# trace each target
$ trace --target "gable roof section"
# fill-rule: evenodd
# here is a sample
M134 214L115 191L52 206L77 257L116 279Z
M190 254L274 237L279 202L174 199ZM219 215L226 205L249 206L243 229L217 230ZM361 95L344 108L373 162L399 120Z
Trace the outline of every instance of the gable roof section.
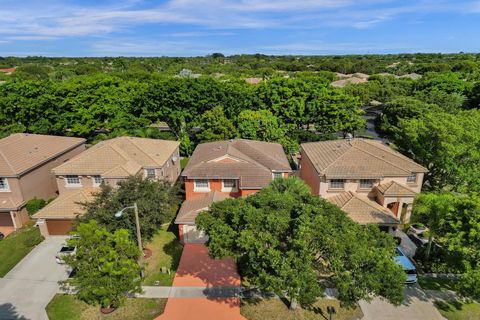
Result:
M67 162L57 167L53 170L56 175L76 174L80 175L84 174L99 175L106 177L123 177L136 174L143 167L156 167L163 166L179 146L179 142L166 140L126 137L120 137L103 141L91 147L81 154Z
M390 210L369 199L367 196L354 193L355 192L345 192L338 195L325 199L328 201L336 205L346 212L351 219L360 224L398 225L399 221Z
M78 146L85 143L85 139L68 137L17 133L9 136L0 140L0 176L18 176Z
M17 210L21 208L26 203L21 198L13 197L6 197L8 198L4 198L0 199L0 210L3 211Z
M180 209L175 222L177 224L188 224L193 225L198 214L205 210L208 210L212 203L224 200L230 196L219 192L214 191L206 194L203 196L196 197L192 199L184 201Z
M378 185L376 188L379 192L385 196L415 197L417 193L411 189L394 181L391 181L386 183Z
M63 219L74 219L78 216L86 213L82 204L88 202L92 200L95 192L99 192L99 189L89 188L84 188L78 190L72 191L61 195L51 202L46 206L33 215L32 218L39 219L39 218L46 219L44 218Z
M260 188L265 186L272 180L271 171L291 172L290 165L281 145L276 143L240 139L236 139L199 144L195 150L189 162L183 172L182 176L193 178L240 178L240 188ZM230 158L239 161L215 161L229 155Z
M379 141L359 139L354 139L350 140L336 140L306 143L301 145L302 149L313 164L319 175L324 175L328 178L382 178L386 176L408 176L413 172L427 172L427 169L408 158L398 152L393 150Z

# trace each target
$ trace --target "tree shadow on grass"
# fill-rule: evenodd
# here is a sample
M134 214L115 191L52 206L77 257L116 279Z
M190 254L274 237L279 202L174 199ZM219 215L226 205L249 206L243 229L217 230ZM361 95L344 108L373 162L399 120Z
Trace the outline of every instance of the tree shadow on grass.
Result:
M0 319L5 320L28 320L27 318L21 315L19 315L15 308L16 307L9 303L5 303L7 304L0 304Z
M445 302L447 301L436 300L434 303L437 308L443 311L448 312L454 311L457 310L462 310L463 304L456 300L455 301L451 301Z
M163 247L163 252L167 255L171 257L171 268L170 266L171 271L175 272L177 270L183 250L183 246L181 244L177 239L178 238L174 238L168 243Z

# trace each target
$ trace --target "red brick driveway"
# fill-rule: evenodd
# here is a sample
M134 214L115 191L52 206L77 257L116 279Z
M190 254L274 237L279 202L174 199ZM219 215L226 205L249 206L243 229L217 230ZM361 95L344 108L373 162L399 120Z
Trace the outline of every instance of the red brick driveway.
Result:
M178 269L173 282L173 287L212 287L216 286L225 287L232 287L239 286L241 282L233 259L228 259L215 260L210 258L206 246L202 244L186 244L184 248ZM247 320L240 313L240 298L169 298L166 305L164 313L155 320Z

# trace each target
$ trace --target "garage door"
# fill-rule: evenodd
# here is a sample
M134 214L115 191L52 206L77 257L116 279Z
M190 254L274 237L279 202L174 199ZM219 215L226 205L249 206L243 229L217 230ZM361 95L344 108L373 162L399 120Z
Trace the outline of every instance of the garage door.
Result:
M0 212L0 226L4 226L13 227L13 222L11 218L10 212Z
M64 235L69 234L67 233L71 231L73 225L73 221L71 220L46 220L46 223L49 235Z
M205 243L208 239L208 235L207 237L203 231L201 231L197 230L196 226L186 225L184 225L183 228L185 242L190 243Z

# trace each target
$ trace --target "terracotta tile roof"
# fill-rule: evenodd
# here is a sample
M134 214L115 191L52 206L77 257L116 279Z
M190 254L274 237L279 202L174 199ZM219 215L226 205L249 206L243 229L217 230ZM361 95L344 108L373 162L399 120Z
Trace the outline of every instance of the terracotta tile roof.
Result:
M8 198L4 198L0 199L0 211L4 211L17 210L21 208L25 203L21 198L11 197L6 197Z
M328 201L336 205L346 212L351 219L360 224L398 225L400 221L392 215L394 214L388 209L369 199L367 196L354 193L355 192L345 192L338 195L325 199Z
M208 210L211 204L215 202L224 200L229 197L229 196L220 192L214 191L207 194L203 196L184 201L180 209L175 221L176 224L188 224L192 225L195 224L195 218L203 211Z
M291 172L290 165L281 145L276 143L239 139L199 144L195 150L181 176L192 178L202 177L207 178L240 178L240 187L245 189L263 187L267 185L272 179L272 171ZM228 161L222 161L222 159L228 159Z
M84 214L84 209L82 204L90 201L93 199L95 192L101 191L97 188L85 188L73 191L61 195L47 205L31 217L36 219L43 218L72 219L74 219L78 216Z
M350 141L345 139L307 143L301 145L303 152L310 159L319 175L325 175L328 179L335 178L343 179L354 178L358 179L381 178L388 176L396 177L409 176L413 172L427 172L427 169L389 147L378 141L359 139L353 139Z
M124 177L136 174L143 167L158 167L163 166L179 146L179 142L166 140L126 137L119 137L112 139L103 141L93 146L69 161L57 167L53 170L56 175L76 174L99 175L106 177Z
M376 189L385 196L398 196L415 197L417 193L411 189L406 186L405 186L394 181L391 181L386 183L378 185Z
M18 133L9 136L0 140L0 176L17 176L84 143L86 139L80 138L76 138L57 136L41 135Z

